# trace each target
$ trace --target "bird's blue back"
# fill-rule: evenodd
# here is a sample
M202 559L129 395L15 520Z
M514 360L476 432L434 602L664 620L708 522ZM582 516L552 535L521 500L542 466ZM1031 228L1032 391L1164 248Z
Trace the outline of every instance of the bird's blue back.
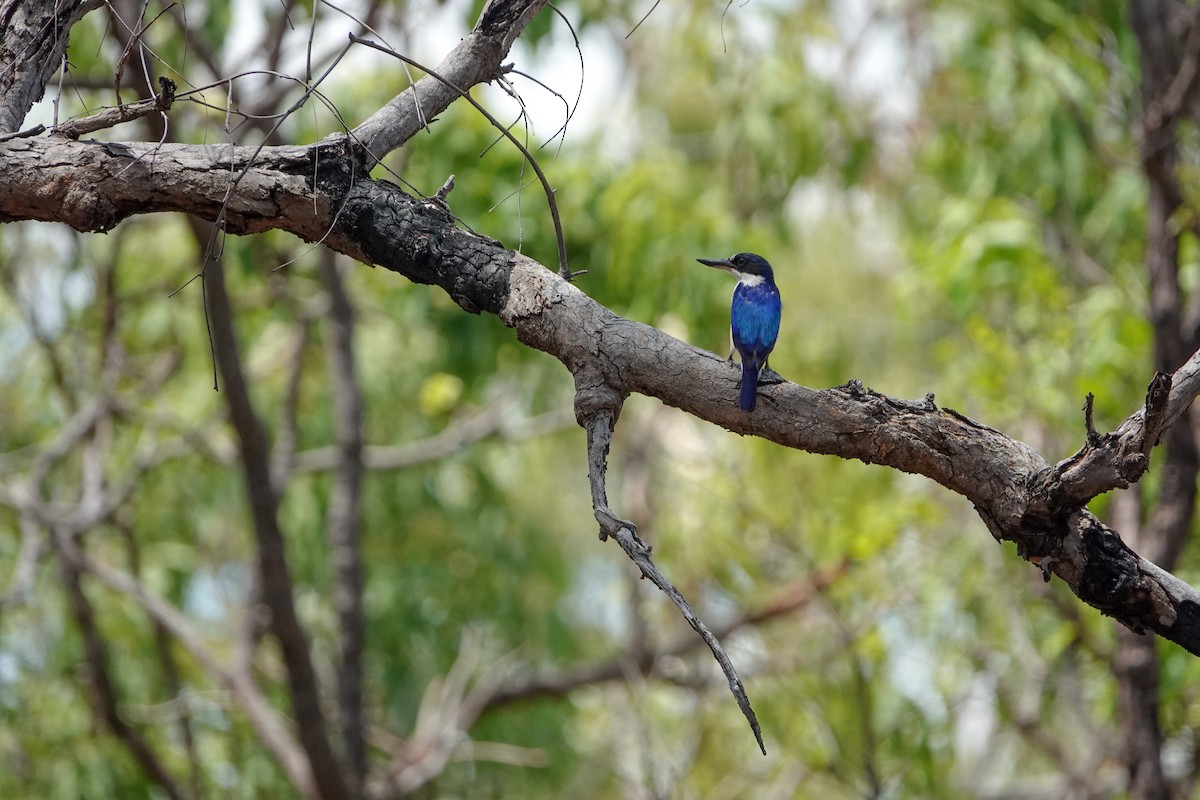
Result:
M779 333L781 314L780 294L774 283L765 281L752 285L742 280L736 287L733 296L731 311L731 331L734 346L745 361L750 362L750 366L756 370L764 363L774 346Z
M731 309L731 330L733 342L742 359L742 377L739 396L739 404L742 410L749 412L755 409L758 376L776 342L780 326L781 312L781 299L777 288L768 272L765 280L762 276L743 277L735 288Z
M731 310L731 332L734 345L742 358L742 376L739 393L739 406L744 412L754 411L759 377L775 344L779 332L781 315L781 301L770 264L763 257L753 253L743 252L726 259L696 259L704 265L729 271L740 280L734 291Z

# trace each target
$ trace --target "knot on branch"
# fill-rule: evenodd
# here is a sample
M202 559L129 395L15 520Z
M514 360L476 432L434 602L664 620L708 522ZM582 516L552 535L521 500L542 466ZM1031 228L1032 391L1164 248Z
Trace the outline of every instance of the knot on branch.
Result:
M589 424L597 415L606 414L611 417L611 425L615 426L628 393L624 388L615 384L605 372L602 366L596 361L586 361L573 368L575 386L574 409L577 422L581 427L588 428Z
M1136 482L1148 470L1149 459L1143 452L1124 453L1117 466L1118 475L1125 481L1125 485L1118 484L1117 488L1127 488L1128 484Z
M158 77L158 83L160 87L160 92L155 99L158 110L163 111L169 110L173 104L177 87L176 82L165 76Z
M609 507L606 491L607 456L610 450L613 433L623 400L620 393L605 384L601 383L590 387L582 387L576 391L575 410L577 420L587 433L589 464L589 476L595 517L600 527L599 536L602 542L612 536L621 541L628 536L647 557L651 550L637 535L635 526L631 521L618 518Z
M873 393L858 379L851 379L844 384L834 389L844 391L852 399L861 401Z
M598 374L594 375L592 370L580 370L576 375L576 391L574 401L574 408L576 419L580 426L586 428L600 414L607 414L611 419L611 426L615 426L621 412L624 400L627 395L602 380ZM598 379L594 383L592 378Z

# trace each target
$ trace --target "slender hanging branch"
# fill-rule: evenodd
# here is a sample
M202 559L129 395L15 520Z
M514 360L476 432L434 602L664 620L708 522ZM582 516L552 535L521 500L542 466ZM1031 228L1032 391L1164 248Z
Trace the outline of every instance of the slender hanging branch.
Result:
M600 540L614 539L646 578L650 579L676 606L690 626L697 632L712 652L728 682L729 687L752 730L762 754L767 755L760 725L751 705L744 686L733 664L715 635L694 612L685 598L671 582L656 566L651 558L652 548L637 535L636 527L632 522L616 517L608 506L605 487L606 463L616 419L616 411L606 408L593 411L583 422L587 432L589 475L594 512L600 527ZM606 394L615 395L610 389Z

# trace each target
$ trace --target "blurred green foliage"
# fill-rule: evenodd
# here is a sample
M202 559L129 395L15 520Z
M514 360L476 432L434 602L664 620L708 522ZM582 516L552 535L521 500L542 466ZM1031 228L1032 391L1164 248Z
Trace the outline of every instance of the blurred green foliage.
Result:
M1137 60L1122 3L873 3L869 21L838 3L663 4L626 40L648 5L585 0L561 7L587 42L604 38L620 61L584 59L588 73L617 72L625 114L567 134L550 170L579 287L613 310L725 355L730 283L693 259L754 249L775 263L786 312L773 366L792 381L823 388L856 378L887 394L935 399L1030 443L1053 462L1081 444L1083 394L1095 392L1098 427L1111 427L1139 404L1151 367L1142 264L1143 193L1133 137ZM985 797L1106 771L1116 738L1112 624L993 540L965 501L910 475L781 449L710 427L647 398L630 398L613 446L610 500L639 523L660 564L713 625L770 604L820 574L837 576L798 611L732 635L728 643L765 728L769 756L759 758L743 719L702 651L668 663L670 679L616 681L487 713L470 736L542 752L541 767L458 759L425 791L424 797L613 797L645 791L680 797ZM134 400L112 427L106 466L116 481L148 440L178 451L146 474L112 523L86 535L91 555L129 569L135 550L143 580L186 612L226 657L253 568L252 538L220 396L214 392L199 283L197 246L179 218L132 219L109 237L72 238L59 229L11 226L0 232L0 421L0 479L18 475L87 398L101 393L106 308L124 354L113 393ZM583 433L571 427L533 439L491 439L414 469L369 473L361 506L367 579L369 720L402 736L410 732L427 688L454 665L466 635L479 636L495 672L526 676L614 658L635 646L664 647L690 634L669 603L635 579L617 548L597 543L587 492ZM558 363L521 345L497 319L466 314L444 295L361 266L349 272L369 444L417 442L503 401L507 427L571 404L571 378ZM44 558L29 597L0 611L0 795L55 798L159 795L92 715L81 676L82 647L52 562ZM128 716L181 774L186 768L172 716L190 711L205 785L214 797L290 797L282 775L228 698L177 648L186 702L170 701L152 626L129 600L90 585ZM298 450L333 442L323 322L314 322L297 357L297 321L322 295L311 248L275 234L224 243L238 322L259 411L277 433L293 359L300 358ZM469 106L456 104L376 173L427 194L457 174L450 205L464 223L552 265L556 248L543 197L520 158ZM281 512L302 615L327 685L337 661L337 629L324 524L331 480L319 472L292 479ZM1164 647L1163 712L1167 740L1185 741L1200 721L1200 665L1175 647ZM397 69L338 72L325 90L345 120L358 121L403 84ZM97 19L81 25L71 55L78 73L103 77L114 59ZM227 141L223 112L182 107L171 133L177 141ZM229 2L188 3L198 33L218 52L235 23ZM46 483L57 502L74 503L85 476L80 454L58 467ZM559 20L544 13L523 43L533 61L549 52ZM321 111L291 122L285 133L305 142L338 129ZM21 520L0 510L0 564L16 563ZM264 649L258 674L281 709L287 707L273 648ZM175 65L192 56L161 24L155 46ZM628 146L606 151L618 126ZM576 89L540 75L569 99Z

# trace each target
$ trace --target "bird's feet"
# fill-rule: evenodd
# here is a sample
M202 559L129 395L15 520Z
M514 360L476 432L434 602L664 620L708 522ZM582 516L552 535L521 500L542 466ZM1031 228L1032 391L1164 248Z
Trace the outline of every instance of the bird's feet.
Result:
M784 383L787 380L769 367L764 366L759 375L758 382L761 385L768 385Z

